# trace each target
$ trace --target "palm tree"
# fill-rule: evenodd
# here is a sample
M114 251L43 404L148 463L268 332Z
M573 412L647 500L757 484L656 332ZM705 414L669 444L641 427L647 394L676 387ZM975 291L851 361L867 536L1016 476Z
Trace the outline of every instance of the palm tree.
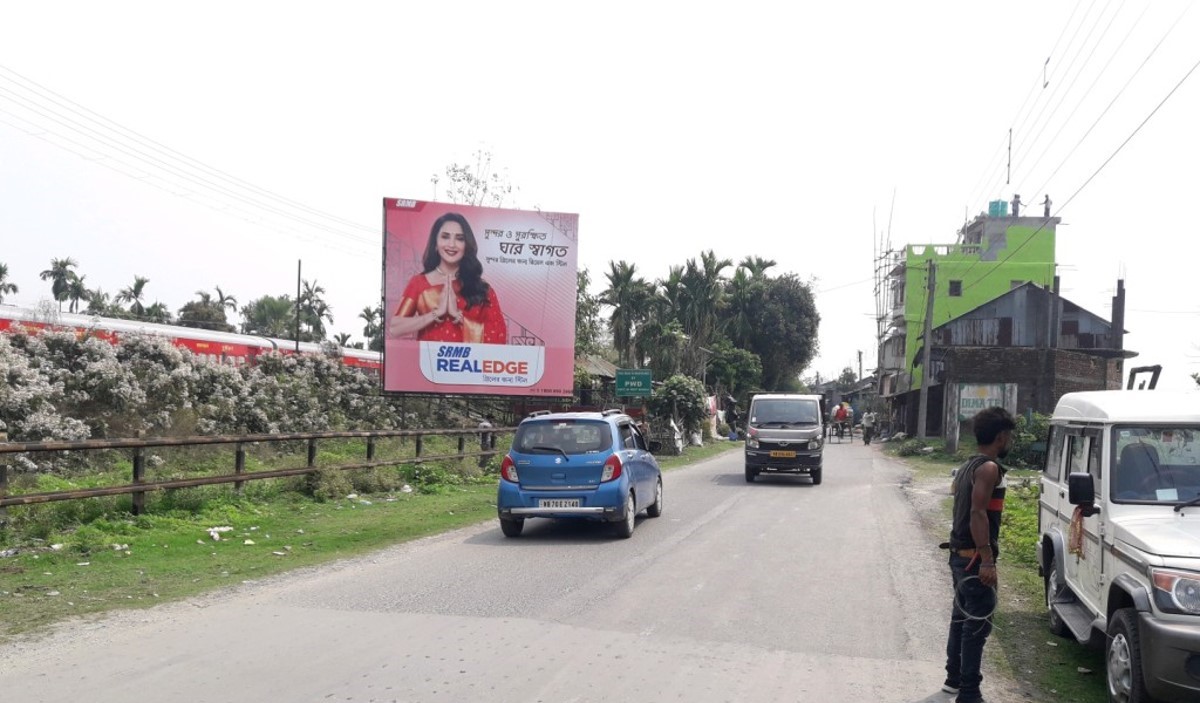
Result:
M236 297L231 294L229 295L224 294L220 286L215 286L216 295L216 302L223 310L228 309L237 312L238 301Z
M146 313L146 309L142 303L142 299L144 295L144 289L150 279L135 275L135 280L133 286L122 289L117 295L115 299L115 303L130 303L129 312L133 314L136 318L141 319Z
M620 363L627 367L633 365L635 355L634 342L635 324L646 315L653 287L640 277L636 277L636 264L620 261L610 263L610 270L605 274L610 286L600 294L600 303L613 308L609 321L615 347L618 353Z
M334 340L339 347L348 347L351 336L349 333L339 333L334 336Z
M726 287L726 332L730 340L738 348L749 348L753 332L754 307L761 304L763 285L761 281L753 279L747 267L740 265Z
M310 334L313 341L319 341L325 339L325 322L333 323L332 311L322 296L327 292L315 281L303 281L303 289L299 302L302 320L308 325Z
M70 272L67 285L66 296L70 301L69 312L75 313L79 310L80 302L88 300L90 294L84 282L87 276L78 276L74 272Z
M382 324L383 316L382 303L373 307L367 306L360 312L359 317L365 322L365 326L363 330L363 335L368 341L368 348L373 351L383 351L383 328Z
M733 265L730 259L718 259L713 251L701 252L700 263L693 260L688 261L682 277L683 294L678 304L679 318L691 343L685 350L685 371L692 375L703 376L703 349L710 346L718 331L724 299L724 281L721 274L724 269Z
M85 312L92 315L104 316L110 314L110 296L100 288L97 288L89 291L87 296L88 306Z
M52 280L52 297L60 303L59 308L61 312L61 302L67 299L67 290L71 268L77 266L77 262L69 257L62 259L53 258L50 268L40 273L41 280Z
M170 324L172 321L172 315L168 307L161 302L157 301L145 309L139 318L149 322L161 324Z
M8 268L6 264L0 263L0 302L2 302L5 295L14 294L18 292L18 286L15 284L7 281L8 275Z
M738 266L740 268L744 268L748 270L752 278L758 280L765 276L766 270L777 265L777 261L762 258L757 256L746 256Z

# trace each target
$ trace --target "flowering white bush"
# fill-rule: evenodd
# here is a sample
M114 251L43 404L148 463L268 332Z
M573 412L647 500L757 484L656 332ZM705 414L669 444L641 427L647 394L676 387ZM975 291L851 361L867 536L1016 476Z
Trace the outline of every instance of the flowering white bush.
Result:
M275 352L260 356L255 364L238 367L224 365L176 347L164 338L127 336L118 345L93 337L79 338L70 331L45 331L35 334L14 333L0 336L0 426L6 427L11 441L71 440L132 436L142 430L147 436L166 435L267 433L398 427L402 419L398 402L380 395L376 378L344 365L335 355L286 355ZM19 461L17 470L33 468L33 461Z

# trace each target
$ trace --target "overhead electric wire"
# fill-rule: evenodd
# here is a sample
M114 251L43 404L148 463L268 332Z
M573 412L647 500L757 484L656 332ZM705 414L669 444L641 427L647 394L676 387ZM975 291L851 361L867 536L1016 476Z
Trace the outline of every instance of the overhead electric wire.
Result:
M1053 179L1066 164L1126 90L1129 86L1187 14L1193 7L1192 3L1188 3L1184 10L1163 35L1131 75L1109 103L1093 122L1056 168L1037 190L1036 193L1041 194Z
M1071 123L1073 119L1101 78L1106 74L1109 67L1124 47L1136 28L1150 9L1148 4L1127 32L1091 83L1085 90L1075 106L1046 146L1026 175L1026 178L1036 171L1037 167L1048 153L1052 146L1056 144L1064 129ZM1020 186L1024 186L1024 180L1022 180L1015 192L1020 192ZM1042 195L1040 187L1034 195Z
M1031 96L1035 94L1038 86L1043 84L1045 80L1044 67L1057 50L1083 0L1077 1L1059 34L1043 65L1043 72L1036 77L1032 87L1025 97L1013 118L1009 123L1010 127L1022 118L1022 114ZM987 191L980 191L980 187L985 187L990 182L988 176L994 169L997 155L1002 157L1004 151L1004 146L1010 135L1004 134L996 151L988 161L978 180L969 192L972 196L967 205L977 201L979 197L986 195ZM999 163L1003 164L1002 158Z
M969 285L963 287L963 292L977 285L998 269L1001 265L1009 260L1033 239L1036 234L1041 231L1050 220L1059 215L1066 206L1076 198L1123 149L1141 130L1200 66L1200 60L1197 60L1183 76L1155 107L1104 161L1067 199L1056 211L1052 217L1046 218L1044 223L1027 239L1002 260Z
M313 212L326 219L349 222L308 207L290 208L291 201L254 186L247 187L235 184L231 187L215 181L206 174L194 174L195 167L166 161L134 144L116 141L96 129L96 125L80 121L46 105L35 95L35 100L0 85L0 92L9 96L7 100L19 109L38 116L61 127L57 129L13 111L0 108L2 112L36 127L42 134L5 122L29 134L92 162L103 165L130 178L152 185L171 194L220 212L239 211L253 217L267 219L266 213L351 242L373 248L378 245L378 235L371 237L352 233L291 211L297 209ZM46 133L98 155L89 156L46 138ZM274 200L290 204L287 209L281 208L250 191L251 188L266 193ZM146 173L135 176L104 162L113 161L127 168ZM193 191L180 193L161 186L150 179L158 179L173 187ZM269 227L283 234L294 236L300 233L293 229L285 230ZM63 133L62 128L90 142L86 143ZM124 155L136 163L128 163L111 152ZM210 205L203 199L216 199L221 207ZM229 201L239 201L255 210L248 210ZM363 231L378 232L363 225L353 225ZM256 220L240 217L251 224L264 225ZM70 110L91 122L96 122L76 110ZM220 176L224 180L233 183L236 179Z
M1027 151L1027 145L1031 143L1028 135L1033 134L1044 127L1053 117L1053 113L1046 115L1047 110L1064 85L1074 86L1074 80L1068 84L1064 83L1072 73L1076 63L1087 47L1113 0L1107 0L1078 47L1068 60L1061 76L1055 75L1062 80L1055 80L1048 96L1037 115L1029 126L1027 130L1014 131L1014 158L1017 159ZM1084 65L1080 67L1080 72L1085 67L1088 59L1084 59ZM1046 119L1042 120L1044 114Z
M1045 93L1044 88L1053 82L1054 86L1027 130L1031 133L1040 121L1053 96L1057 94L1059 86L1058 62L1056 63L1054 72L1047 76L1042 92ZM1014 151L1018 153L1026 143L1026 121L1024 120L1012 129ZM1089 4L1079 24L1073 33L1064 50L1064 54L1070 54L1076 40L1091 14L1093 5ZM1009 170L1005 169L985 192L985 197L1000 190L1002 184L1011 180ZM1068 74L1081 53L1095 29L1095 23L1084 40L1068 61L1064 74ZM1102 18L1104 10L1102 10L1100 17ZM1032 107L1029 114L1033 114Z
M1014 163L1022 163L1038 143L1058 112L1063 103L1071 94L1072 89L1084 73L1087 66L1104 40L1124 5L1124 0L1109 20L1099 38L1088 53L1078 71L1067 85L1066 89L1052 109L1047 118L1028 143L1028 147L1024 151L1020 151L1014 158ZM1023 184L1023 180L1036 168L1036 164L1032 167L1023 170L1025 174L1019 184ZM1052 94L1049 100L1053 101L1054 97ZM1097 18L1103 19L1103 13ZM1019 193L1019 187L1013 191Z
M88 120L122 138L137 142L146 147L182 162L189 167L204 171L239 187L253 191L292 207L304 210L314 215L371 233L376 233L375 228L315 209L308 205L277 194L204 163L150 138L72 100L1 64L0 72L9 74L25 84L22 88ZM12 78L0 76L11 83L19 83Z

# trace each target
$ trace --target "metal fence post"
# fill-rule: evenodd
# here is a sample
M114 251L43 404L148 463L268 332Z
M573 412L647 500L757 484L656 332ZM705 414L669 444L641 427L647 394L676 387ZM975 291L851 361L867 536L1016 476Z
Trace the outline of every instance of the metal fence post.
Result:
M460 434L458 438L458 453L461 459L465 451L465 435Z
M234 472L239 475L244 473L245 469L245 461L246 455L243 443L236 443L235 463ZM235 481L234 486L236 494L241 495L243 490L244 481Z
M373 461L375 457L376 449L375 440L376 438L372 436L368 438L367 443L366 453L366 457L367 461Z
M307 458L307 467L315 467L316 463L317 449L317 439L308 439Z
M133 483L136 484L144 483L145 475L145 448L140 446L134 449L133 460ZM135 516L143 514L145 509L145 491L137 491L132 494L132 512ZM144 438L145 433L143 429L136 432L138 439Z
M423 435L417 434L415 439L415 457L419 459L421 457L423 449Z

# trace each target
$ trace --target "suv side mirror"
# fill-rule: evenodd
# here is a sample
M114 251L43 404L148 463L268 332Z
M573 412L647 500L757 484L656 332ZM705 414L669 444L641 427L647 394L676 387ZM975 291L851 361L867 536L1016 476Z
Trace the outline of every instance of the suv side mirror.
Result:
M1087 507L1094 506L1095 500L1095 490L1094 479L1090 473L1082 472L1072 472L1068 478L1068 499L1070 504Z

